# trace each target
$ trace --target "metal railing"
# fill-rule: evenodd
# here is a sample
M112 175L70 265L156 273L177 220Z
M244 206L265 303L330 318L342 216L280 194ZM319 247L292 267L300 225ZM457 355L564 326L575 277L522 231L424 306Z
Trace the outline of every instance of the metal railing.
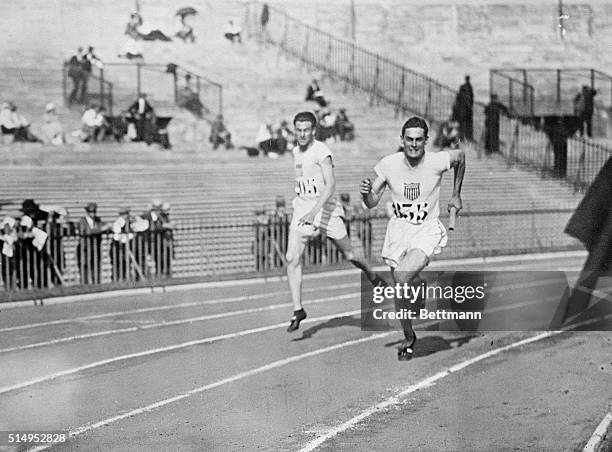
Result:
M8 248L3 245L0 263L0 276L2 280L1 301L32 297L44 298L51 295L138 286L163 286L188 280L217 279L226 276L284 272L290 218L286 215L271 215L264 219L242 222L213 224L201 221L185 221L174 223L172 229L119 234L103 233L95 235L81 235L71 224L47 226L48 239L43 248L34 247L31 238L20 238ZM524 205L524 210L462 213L443 256L448 258L573 249L581 249L579 243L562 232L571 214L571 209L533 210ZM372 262L381 263L379 255L385 235L388 217L374 210L370 215L359 214L347 216L346 223L354 249ZM306 267L321 268L347 264L331 241L319 237L311 242L306 249L304 261Z
M88 104L92 102L95 102L102 106L112 115L114 105L113 96L113 84L104 78L104 70L99 68L99 74L89 73L80 69L71 67L67 61L62 66L62 90L64 102L67 105L74 103ZM72 83L69 87L69 79Z
M514 71L495 69L490 70L489 92L498 96L500 102L507 106L510 111L514 112L519 116L526 116L533 117L535 112L534 107L535 89L527 81L527 74L525 70L518 70ZM513 73L510 75L506 72ZM522 78L515 77L519 76Z
M363 91L369 96L370 103L386 102L394 107L396 116L409 112L423 116L433 123L440 123L450 118L457 92L453 89L387 58L319 29L289 15L274 6L269 6L269 21L264 29L260 24L261 2L246 3L245 18L245 28L250 36L256 38L263 46L274 45L284 55L296 58L309 68L321 71L334 80L345 84L345 90L349 87ZM550 158L551 149L549 136L534 125L528 117L522 123L513 118L516 114L500 112L492 117L486 104L474 101L473 112L473 140L478 149L494 154L501 154L509 164L521 163L548 174L564 163ZM582 157L578 156L576 170L562 174L557 170L557 177L565 178L577 189L584 189L586 181L592 180L593 167L601 167L612 151L589 141L580 141ZM511 103L516 107L524 103L531 112L535 107L536 88L524 72L518 76L514 73L505 76L504 89L512 99ZM491 134L496 134L494 150L490 150ZM591 71L589 76L597 79L599 71ZM575 148L574 140L569 139L569 149ZM502 71L498 69L496 77L503 77ZM565 160L574 161L574 156L568 155ZM573 177L577 174L588 176Z

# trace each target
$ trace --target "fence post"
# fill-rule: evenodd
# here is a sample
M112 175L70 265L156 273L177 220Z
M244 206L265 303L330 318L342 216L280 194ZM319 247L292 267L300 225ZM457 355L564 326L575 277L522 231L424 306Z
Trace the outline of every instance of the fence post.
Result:
M371 87L370 105L371 107L374 103L374 98L378 96L378 84L380 68L379 63L380 57L377 53L376 58L376 64L375 75L373 83Z
M400 87L398 93L398 98L395 110L395 116L396 120L398 118L400 109L404 110L403 109L403 102L405 86L405 71L402 67L402 70L400 82Z
M332 65L330 64L331 60L332 46L331 36L328 36L328 45L327 54L325 59L325 63L330 74L333 73L330 66Z
M141 91L141 68L140 63L136 63L137 71L137 97L140 97Z
M561 101L561 70L559 69L557 69L557 78L556 91L557 103L560 103Z
M509 83L509 107L511 111L513 107L513 80L514 79L510 78Z
M112 115L113 113L113 90L112 92L113 85L111 84L109 84L109 114Z
M223 115L223 89L222 85L219 85L219 114Z

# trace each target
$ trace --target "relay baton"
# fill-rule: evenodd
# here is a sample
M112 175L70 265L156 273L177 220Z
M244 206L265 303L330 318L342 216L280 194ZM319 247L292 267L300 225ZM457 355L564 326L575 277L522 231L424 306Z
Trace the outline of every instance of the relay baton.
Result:
M452 231L453 230L455 229L456 214L457 210L455 207L451 207L449 213L449 218L448 229Z

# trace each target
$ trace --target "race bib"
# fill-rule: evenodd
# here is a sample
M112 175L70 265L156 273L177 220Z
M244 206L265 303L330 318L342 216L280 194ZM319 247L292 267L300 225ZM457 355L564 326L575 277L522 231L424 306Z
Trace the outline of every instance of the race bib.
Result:
M319 196L319 191L316 185L316 178L305 178L297 178L295 182L295 192L300 196Z
M421 224L425 220L428 215L428 203L403 203L393 202L392 206L393 206L394 215L399 218L403 218L414 224Z

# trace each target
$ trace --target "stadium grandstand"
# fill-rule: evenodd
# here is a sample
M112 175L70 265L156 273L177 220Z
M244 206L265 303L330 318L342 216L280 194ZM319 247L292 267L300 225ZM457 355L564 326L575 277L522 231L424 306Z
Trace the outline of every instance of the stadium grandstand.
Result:
M603 50L612 35L608 2L456 0L417 1L245 1L197 0L183 6L166 0L22 1L0 6L0 21L11 44L1 48L0 101L16 104L34 136L43 136L49 103L54 104L66 138L55 144L23 142L4 136L0 145L0 208L2 257L0 263L0 367L7 370L0 387L0 450L510 450L605 450L609 448L612 365L610 358L610 278L601 277L589 287L588 308L571 312L588 264L599 251L579 233L564 232L612 155L612 61ZM296 112L316 108L304 97L310 81L317 79L331 111L345 110L354 126L353 140L327 139L334 156L337 198L342 200L351 243L378 270L385 270L380 254L389 217L390 193L371 211L362 206L358 182L373 175L376 162L399 149L401 124L413 114L424 117L434 136L453 114L458 88L468 74L474 89L472 140L463 140L467 169L462 194L463 206L442 256L431 263L432 272L490 272L504 289L496 307L506 321L473 329L426 321L415 324L420 340L411 363L399 363L390 350L399 332L363 328L363 282L331 242L319 238L306 247L304 295L309 317L294 337L284 332L291 309L285 261L294 182L292 152L270 152L257 144L262 125L290 124ZM91 45L101 64L91 67L85 99L73 102L71 56ZM105 107L108 138L83 140L82 113L91 104ZM591 130L581 135L574 100L584 86L595 90ZM491 95L501 102L494 151L489 147ZM453 192L453 177L444 178L441 187L442 223L451 220L445 207ZM234 145L217 147L211 135L221 117ZM241 43L223 37L229 20L241 28ZM138 100L143 93L156 114L147 117ZM57 441L36 441L27 434L56 434ZM83 232L85 222L100 222L95 235ZM128 44L142 53L137 59L124 57ZM135 39L125 33L128 21L138 23ZM565 284L538 289L560 275ZM176 27L191 28L190 39L181 38ZM86 211L100 219L85 220Z

